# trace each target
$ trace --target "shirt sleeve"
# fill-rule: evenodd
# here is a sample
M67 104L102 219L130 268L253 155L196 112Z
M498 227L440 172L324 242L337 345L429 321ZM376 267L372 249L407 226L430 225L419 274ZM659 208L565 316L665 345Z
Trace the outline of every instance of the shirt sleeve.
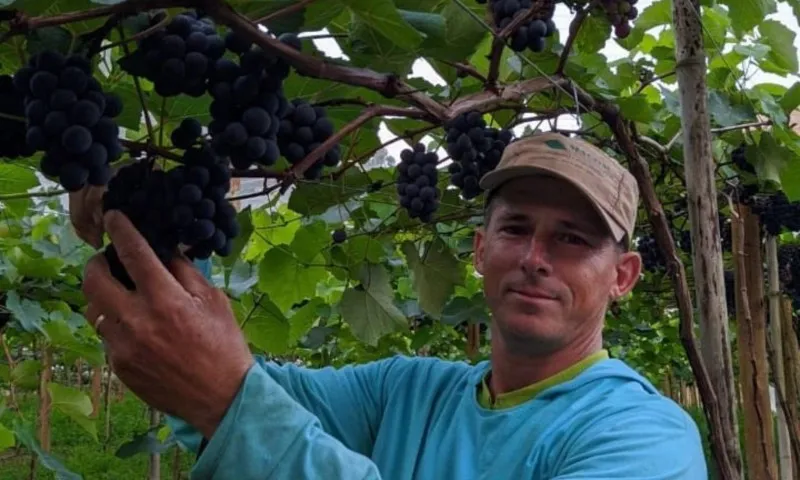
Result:
M596 422L579 434L567 449L566 453L551 480L594 480L605 479L634 480L706 480L708 476L707 467L699 431L691 417L678 406L664 400L657 405L636 407L620 412Z
M236 478L242 480L261 480L291 478L338 480L377 480L381 478L376 465L366 456L349 448L334 436L326 432L318 417L300 404L259 364L255 364L248 372L241 388L214 434L202 451L191 473L191 478L211 479ZM323 404L326 400L324 396L316 400ZM304 395L314 397L313 389Z

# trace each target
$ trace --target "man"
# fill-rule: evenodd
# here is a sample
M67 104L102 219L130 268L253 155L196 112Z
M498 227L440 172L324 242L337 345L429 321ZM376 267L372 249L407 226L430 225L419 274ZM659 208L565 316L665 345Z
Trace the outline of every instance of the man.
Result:
M707 473L699 433L690 416L633 370L603 350L601 334L607 305L632 291L642 270L639 256L628 249L635 223L639 190L630 174L602 151L582 141L550 133L518 140L507 148L497 169L480 180L487 197L485 226L476 231L474 263L484 280L486 300L492 312L492 361L473 365L430 358L395 357L363 365L341 368L305 369L291 364L280 366L251 355L224 294L210 285L188 260L178 259L165 269L122 215L107 215L106 228L138 290L131 294L111 277L100 254L86 268L84 289L89 300L87 316L107 344L111 362L119 377L147 403L168 414L180 440L198 453L193 479L433 479L437 480L502 479L576 479L705 480Z

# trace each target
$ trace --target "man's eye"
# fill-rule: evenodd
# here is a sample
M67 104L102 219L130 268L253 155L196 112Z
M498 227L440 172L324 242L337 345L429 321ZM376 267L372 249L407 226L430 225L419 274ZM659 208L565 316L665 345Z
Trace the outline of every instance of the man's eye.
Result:
M576 235L567 233L563 233L565 234L561 234L561 238L568 243L583 245L587 244L587 242L582 238Z
M505 226L501 227L501 232L506 233L513 235L517 235L524 234L525 230L524 227L512 225L507 225L509 226Z

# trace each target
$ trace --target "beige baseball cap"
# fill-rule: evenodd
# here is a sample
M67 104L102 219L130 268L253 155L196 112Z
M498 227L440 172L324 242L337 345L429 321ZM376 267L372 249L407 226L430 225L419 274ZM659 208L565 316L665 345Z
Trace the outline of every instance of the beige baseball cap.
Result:
M616 160L592 144L577 138L570 138L558 133L546 132L532 135L514 141L507 146L496 168L482 177L479 185L488 192L499 187L507 181L526 175L553 175L570 182L581 191L591 201L617 241L631 241L636 222L639 191L637 183L633 175Z

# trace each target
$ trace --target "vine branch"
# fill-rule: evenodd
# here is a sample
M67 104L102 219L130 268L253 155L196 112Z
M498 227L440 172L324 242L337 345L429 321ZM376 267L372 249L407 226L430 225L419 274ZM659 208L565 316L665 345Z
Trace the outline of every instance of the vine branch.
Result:
M583 8L579 8L569 26L569 34L555 71L557 75L562 75L575 39L581 27L583 22L591 10L598 4L598 0L592 0L592 2Z

